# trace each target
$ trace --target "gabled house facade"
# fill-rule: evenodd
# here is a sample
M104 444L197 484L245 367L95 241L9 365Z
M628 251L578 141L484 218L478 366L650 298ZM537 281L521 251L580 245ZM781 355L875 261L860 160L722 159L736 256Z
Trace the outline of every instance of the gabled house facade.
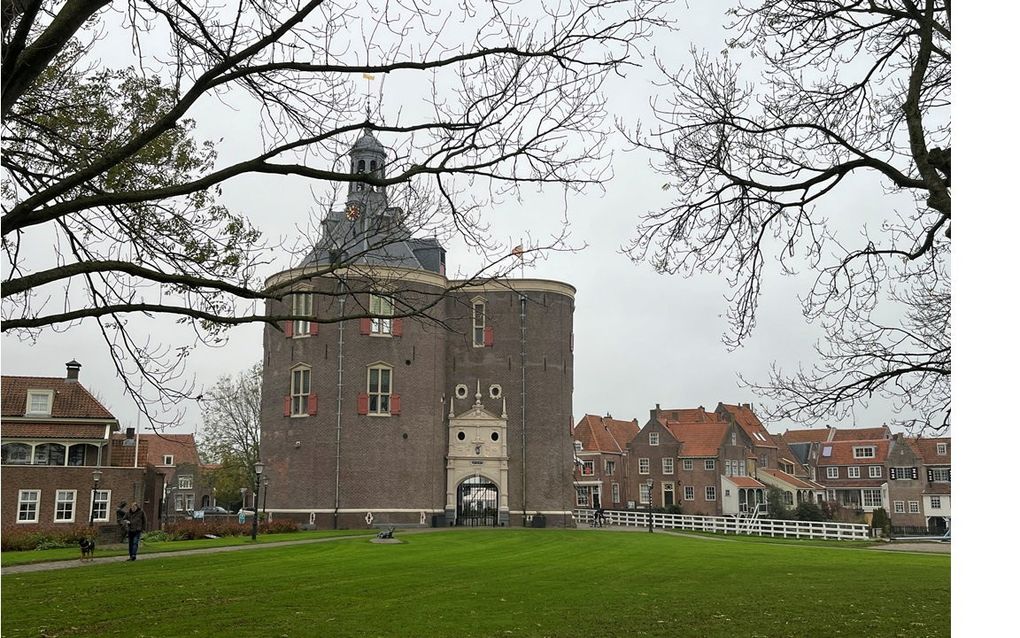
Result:
M889 513L894 534L912 534L943 533L949 529L951 514L951 442L949 438L918 438L895 434L892 439L886 466L888 481L885 493L885 507Z
M885 482L885 467L891 441L884 439L858 440L829 441L819 444L819 452L815 463L818 481L827 487L827 500L836 502L841 506L869 515L873 510L883 506L883 486Z
M573 431L575 458L574 484L576 493L575 504L579 507L596 509L600 506L610 509L617 509L626 506L628 468L628 444L638 433L640 428L636 419L629 421L616 420L609 415L604 417L588 414L579 420Z

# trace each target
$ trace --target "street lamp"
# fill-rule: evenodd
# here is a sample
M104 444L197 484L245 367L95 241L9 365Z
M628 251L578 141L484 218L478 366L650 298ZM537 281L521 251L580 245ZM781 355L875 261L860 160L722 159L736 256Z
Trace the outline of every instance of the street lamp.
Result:
M102 473L99 469L95 469L92 473L93 482L93 486L91 498L91 506L89 520L89 527L93 528L96 504L96 499L100 478Z
M646 482L648 490L648 529L649 533L653 533L652 512L652 494L654 481L650 477Z
M263 517L267 516L266 515L266 506L268 494L268 489L269 481L268 477L262 480L262 495L263 513Z
M258 526L258 511L259 495L261 479L261 475L265 467L261 460L255 463L254 468L256 476L256 484L254 493L252 531L251 536L252 541L257 540Z

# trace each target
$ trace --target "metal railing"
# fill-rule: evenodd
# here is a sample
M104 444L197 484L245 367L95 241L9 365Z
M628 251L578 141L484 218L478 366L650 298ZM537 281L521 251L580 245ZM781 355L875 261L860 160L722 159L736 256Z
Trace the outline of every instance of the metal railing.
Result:
M652 527L662 529L709 532L727 534L738 534L790 538L834 540L869 540L867 524L767 519L751 519L728 516L701 516L652 512ZM639 510L605 510L607 525L648 528L648 512ZM574 518L578 525L590 526L595 510L579 509L574 511Z

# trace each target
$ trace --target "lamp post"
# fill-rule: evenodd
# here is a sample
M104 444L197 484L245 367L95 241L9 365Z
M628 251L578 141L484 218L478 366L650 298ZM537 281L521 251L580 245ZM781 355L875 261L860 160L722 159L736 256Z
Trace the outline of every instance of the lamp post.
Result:
M102 472L98 468L92 471L93 485L91 500L91 505L89 519L89 527L92 528L94 523L95 510L96 506L96 499L98 487Z
M266 515L266 507L268 492L269 479L267 478L262 480L262 499L263 517L267 516Z
M649 478L646 482L648 490L648 529L649 533L653 533L652 512L652 492L654 483L653 479Z
M264 464L260 461L255 463L254 468L256 476L256 484L254 493L253 508L253 516L251 538L253 542L257 539L258 527L258 507L261 476L264 469Z

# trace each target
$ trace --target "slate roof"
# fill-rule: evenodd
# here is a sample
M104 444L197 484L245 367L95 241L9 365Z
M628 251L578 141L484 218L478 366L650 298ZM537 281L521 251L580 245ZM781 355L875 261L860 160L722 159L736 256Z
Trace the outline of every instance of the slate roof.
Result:
M89 418L113 420L113 415L79 382L60 377L4 376L0 380L0 409L4 417L24 417L29 390L54 390L54 395L50 418Z
M717 423L693 422L681 423L669 421L664 424L666 428L681 444L678 457L717 457L727 431L729 427L729 423Z
M623 421L601 416L586 414L576 425L573 432L573 438L582 443L582 450L613 453L623 453L628 443L641 431L636 419L631 421Z

